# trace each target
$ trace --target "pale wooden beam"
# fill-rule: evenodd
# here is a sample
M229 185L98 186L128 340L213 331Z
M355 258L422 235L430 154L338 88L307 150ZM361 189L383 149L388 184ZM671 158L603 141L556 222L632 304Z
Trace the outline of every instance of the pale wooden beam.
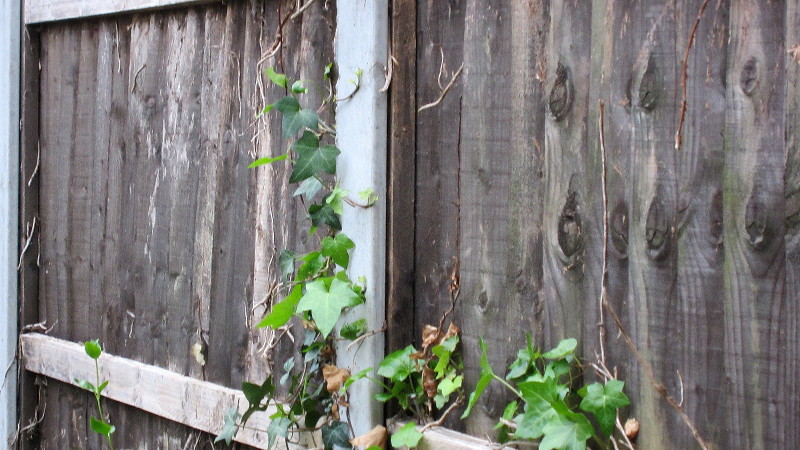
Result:
M210 3L219 3L223 0L25 0L24 5L24 20L27 25L34 24L125 13L139 12L174 7L187 6Z
M99 360L101 378L109 381L108 387L102 393L108 398L202 431L217 435L222 428L224 413L230 408L238 405L241 413L246 408L247 402L241 391L180 375L165 369L104 353ZM83 345L36 333L20 335L24 369L67 383L74 384L74 379L84 379L94 383L95 371L93 361L85 354ZM234 439L239 442L261 448L267 448L267 433L242 428ZM246 425L255 429L266 430L269 425L269 416L275 412L274 406L266 411L253 414ZM136 426L132 424L116 423L117 427Z

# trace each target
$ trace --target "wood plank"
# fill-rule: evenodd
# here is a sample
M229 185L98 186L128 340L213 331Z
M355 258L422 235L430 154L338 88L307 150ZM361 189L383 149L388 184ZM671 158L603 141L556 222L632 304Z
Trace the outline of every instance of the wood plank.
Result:
M20 149L20 177L23 183L20 188L20 210L18 234L20 238L18 245L21 254L20 258L18 288L19 311L18 315L20 328L40 322L39 309L39 236L41 223L39 219L39 165L40 161L39 144L40 49L40 35L36 30L26 29L23 34L22 51L21 130ZM25 371L18 371L19 391L19 421L25 425L35 423L44 406L39 403L40 389L33 374ZM22 448L32 448L36 446L35 435L30 430L17 436L18 445Z
M787 55L786 72L786 148L787 154L784 192L786 229L785 243L786 247L786 282L784 306L784 316L787 321L783 325L779 344L783 357L779 362L778 371L783 380L781 384L783 391L783 408L779 415L776 430L783 440L783 445L787 448L800 448L800 428L792 424L790 418L800 417L800 396L788 394L800 391L800 378L795 375L800 372L800 61L798 53L794 52ZM800 44L800 5L796 2L786 2L786 50L797 49Z
M387 291L386 322L395 324L386 331L386 353L395 351L413 342L415 333L414 320L415 252L414 248L415 226L415 200L414 191L416 183L416 68L417 0L393 0L391 23L391 55L399 62L393 66L390 90L388 175L387 212L387 266Z
M23 18L26 25L83 18L87 18L107 15L149 11L163 9L222 2L222 0L25 0Z
M5 232L0 240L0 298L6 299L0 317L0 367L10 369L2 375L4 389L0 389L0 437L8 436L16 431L17 415L17 381L12 370L16 363L16 336L18 332L18 279L17 274L19 229L19 208L18 204L20 185L19 159L20 127L20 79L21 65L20 42L20 2L4 2L0 9L0 36L4 44L0 48L0 172L0 227Z
M423 436L416 448L420 450L446 450L451 449L474 450L493 449L497 448L497 444L443 427L433 427L423 432ZM405 421L391 419L386 427L390 433L394 433L408 423ZM417 430L422 431L422 426L416 425ZM529 448L524 445L520 448Z
M99 358L100 378L110 381L102 396L214 435L221 430L225 412L230 408L239 407L241 411L247 403L242 392L211 383L180 375L164 369L106 353ZM74 385L74 379L95 380L95 368L85 353L82 345L37 333L20 335L23 365L26 370ZM268 443L266 433L242 428L234 439L238 442L264 448ZM277 410L271 406L267 411L254 413L248 422L249 427L266 430L269 425L269 416ZM124 429L126 425L120 424L119 428Z
M727 60L725 155L723 206L725 263L724 269L725 309L725 377L731 381L723 410L727 413L721 423L734 445L752 448L787 448L786 435L781 433L794 418L786 418L786 402L795 395L786 391L796 374L785 373L787 319L785 297L785 201L784 174L786 162L786 89L785 2L742 1L731 3L729 54Z

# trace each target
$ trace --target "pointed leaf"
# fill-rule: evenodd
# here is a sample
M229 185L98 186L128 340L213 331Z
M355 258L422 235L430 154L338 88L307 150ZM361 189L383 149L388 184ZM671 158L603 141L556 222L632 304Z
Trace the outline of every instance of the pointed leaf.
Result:
M592 435L594 430L590 422L583 415L570 412L567 410L565 414L560 414L557 420L553 420L544 427L544 436L539 445L540 450L562 449L575 450L582 450L586 448L586 442Z
M349 323L342 327L340 333L341 337L352 341L356 339L366 333L367 329L366 319L362 318L350 323Z
M574 338L568 338L560 341L557 347L543 354L542 356L549 359L555 359L564 357L572 354L577 346L577 340Z
M335 421L330 425L326 425L322 427L322 438L325 450L332 450L336 446L346 449L353 448L349 441L350 441L350 431L349 427L345 422Z
M297 160L295 164L289 180L290 183L300 182L315 175L320 172L325 172L331 174L336 173L336 158L341 152L334 146L330 145L320 146L318 137L313 133L309 131L305 131L301 137L292 145L292 149L297 153Z
M302 296L302 289L300 285L296 285L284 300L274 305L270 313L262 319L262 320L257 326L258 328L269 327L274 329L278 329L287 323L295 313L296 307Z
M309 215L313 226L317 227L322 224L326 224L334 230L339 231L342 227L340 218L329 205L311 205L309 208Z
M279 413L272 416L270 424L267 429L268 439L268 449L271 449L275 443L278 437L287 437L288 433L288 429L291 424L291 420L284 416Z
M315 177L312 177L305 179L295 191L292 196L304 196L307 202L311 202L315 196L323 186L321 182Z
M265 72L268 77L272 82L278 86L285 88L287 87L288 81L286 75L275 72L272 67L267 67Z
M581 410L593 413L603 433L608 437L613 431L616 418L617 409L630 403L629 398L622 392L624 385L623 381L611 379L604 386L597 382L587 386L585 390L581 390L581 395L584 397L580 405Z
M276 157L263 157L256 160L249 165L248 164L248 168L253 168L272 163L273 162L285 160L288 158L288 154L283 154Z
M283 249L280 254L278 260L279 267L281 271L281 279L285 281L289 279L294 272L296 254L292 251L287 249Z
M326 237L321 244L323 255L329 257L337 264L346 270L349 263L349 250L353 249L355 245L345 234L340 233L333 237Z
M214 441L214 443L224 440L229 446L238 430L237 420L242 417L235 406L226 411L223 417L223 428Z
M302 109L297 99L291 96L286 96L274 104L274 107L280 111L283 115L282 124L282 130L284 137L289 138L295 135L299 131L308 128L316 130L318 126L318 115L314 111Z
M353 291L349 284L338 279L333 279L329 289L321 278L306 284L306 292L300 300L297 306L297 312L310 311L318 329L325 339L329 335L341 315L343 309L362 303L362 298Z
M75 384L84 389L93 393L97 392L96 391L95 387L93 384L86 380L74 379Z
M404 446L409 448L413 448L417 446L424 435L418 431L414 422L409 422L391 436L391 445L396 448L400 448Z
M95 339L95 340L86 341L84 344L86 354L93 359L97 360L100 356L102 352L102 349L99 343L99 340Z
M480 396L494 377L493 371L488 361L487 350L487 346L481 337L479 341L482 351L480 364L481 368L481 374L474 391L470 394L466 410L464 412L461 417L462 419L467 417Z
M104 436L108 436L115 431L115 427L112 425L105 422L94 417L90 417L90 426L92 430L99 434Z

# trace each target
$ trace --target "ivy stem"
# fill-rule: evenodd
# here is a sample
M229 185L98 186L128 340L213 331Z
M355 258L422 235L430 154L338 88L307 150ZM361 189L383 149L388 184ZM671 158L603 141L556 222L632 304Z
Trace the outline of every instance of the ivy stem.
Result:
M492 375L496 380L500 382L506 387L510 390L519 398L525 400L522 396L520 391L516 389L509 383L504 379L493 373Z
M95 392L94 392L101 421L105 422L106 420L101 403L101 396L99 390L100 383L99 364L96 358L95 360L96 378ZM115 450L109 433L105 434L106 440L111 450Z

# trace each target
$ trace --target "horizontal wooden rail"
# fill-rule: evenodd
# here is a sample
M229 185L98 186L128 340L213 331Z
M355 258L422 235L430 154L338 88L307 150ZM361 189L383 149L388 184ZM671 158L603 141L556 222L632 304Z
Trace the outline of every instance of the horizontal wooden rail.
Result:
M121 357L103 353L99 360L101 378L109 381L108 387L102 392L105 397L205 432L216 434L222 429L224 412L237 405L242 412L248 404L241 391L177 374L168 370ZM75 378L95 381L95 368L82 345L40 334L32 333L20 336L24 369L73 385ZM267 433L242 428L235 437L235 441L261 448L267 447ZM265 431L269 424L269 416L274 410L254 414L248 421L247 426Z
M423 437L416 448L419 450L445 450L452 449L475 450L484 450L497 449L500 445L489 441L472 436L442 427L433 427L423 432ZM391 419L388 426L389 433L394 433L408 422ZM418 430L422 431L422 426L417 426Z
M137 12L182 6L188 6L209 3L219 2L223 0L25 0L24 5L24 11L23 15L25 24L34 24L115 14Z

